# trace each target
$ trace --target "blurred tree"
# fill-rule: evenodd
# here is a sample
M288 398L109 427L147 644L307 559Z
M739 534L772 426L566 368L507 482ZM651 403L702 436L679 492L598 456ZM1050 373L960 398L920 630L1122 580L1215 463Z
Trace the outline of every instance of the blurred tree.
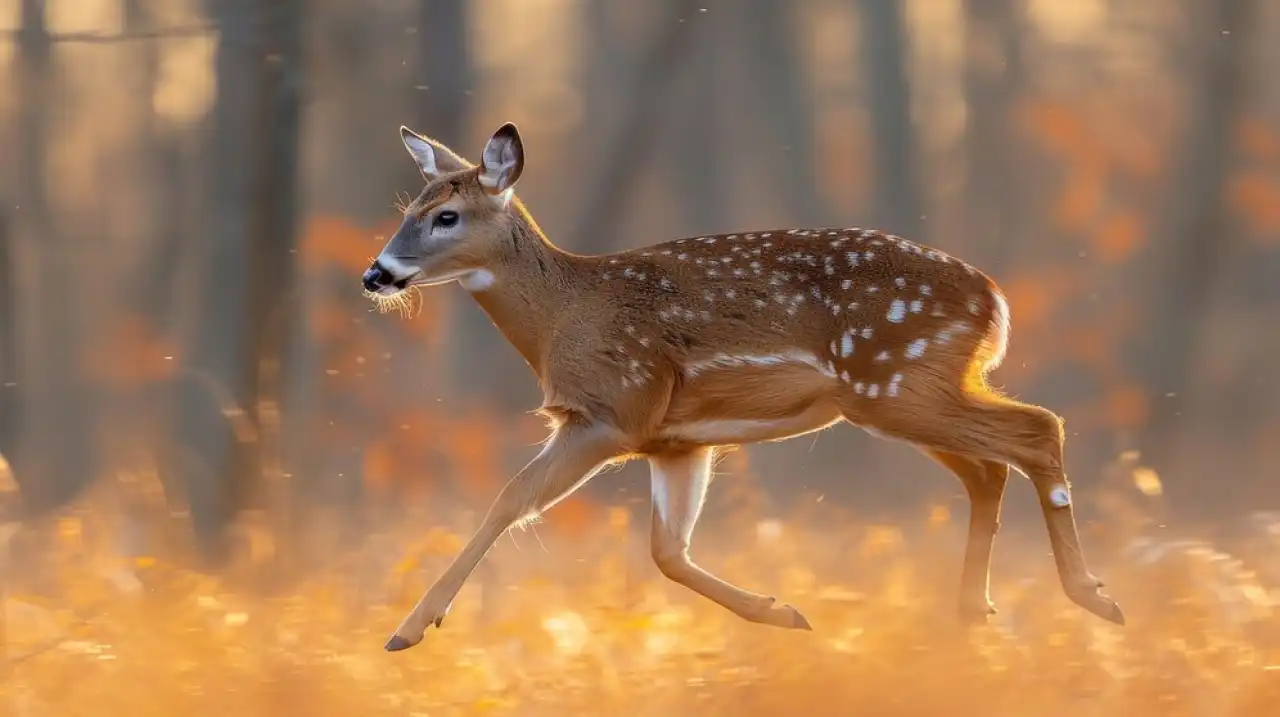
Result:
M664 163L676 175L670 180L675 189L676 200L684 214L681 224L690 233L711 233L727 230L725 214L731 188L728 178L739 165L729 151L723 132L724 84L734 68L718 68L718 61L723 52L726 36L733 28L720 20L701 23L700 42L692 43L682 67L674 73L675 87L670 90L669 99L656 100L657 104L666 105L674 117L675 137L662 152L670 159Z
M965 137L966 182L965 211L969 218L967 242L974 254L973 260L998 272L1008 259L1012 243L1018 235L1019 182L1013 176L1019 161L1019 146L1013 122L1013 105L1024 90L1020 6L1013 0L966 0L964 88L966 97L967 121Z
M606 132L607 141L596 167L589 171L591 190L583 204L583 214L568 246L603 251L617 250L620 232L610 230L610 226L626 213L662 125L662 120L670 106L668 99L672 85L685 65L692 49L694 30L704 21L706 14L697 12L698 3L693 0L666 0L659 18L657 35L643 55L626 85L632 88L619 123L612 131Z
M475 72L471 46L468 16L469 0L419 0L417 30L420 52L419 66L416 76L420 89L412 121L419 124L424 132L466 155L473 154L465 144L470 138L467 131Z
M23 491L28 509L39 512L61 503L92 476L92 452L89 428L93 404L79 370L70 294L65 291L48 291L40 301L28 304L20 361L24 376L18 390L23 400L22 437L8 457ZM58 264L74 251L62 244L50 211L46 155L51 142L57 84L52 67L52 46L46 23L44 0L22 0L18 55L19 120L17 154L19 193L12 231L27 242L26 270L35 277L58 277L66 273ZM63 446L76 446L77 450L65 450Z
M223 0L209 4L220 31L216 55L217 93L206 156L210 183L201 206L200 245L186 257L201 267L200 279L184 287L196 318L188 323L176 419L177 468L184 477L197 537L206 558L217 561L226 556L223 530L237 510L248 505L269 461L279 445L264 446L264 432L278 429L262 419L275 415L276 392L290 316L296 309L293 257L296 214L296 185L301 73L299 0Z
M290 527L294 503L290 498L283 460L283 405L291 379L292 361L302 304L297 274L299 196L298 177L305 65L303 47L303 0L264 0L261 4L269 14L259 68L261 85L257 101L254 136L257 141L253 171L252 281L249 308L249 335L252 347L245 358L253 378L248 403L258 430L257 455L252 476L261 479L259 501L269 506L282 542L277 555L290 555L288 539L296 533ZM271 574L278 578L285 577L277 564Z
M145 166L143 174L148 180L155 198L149 204L147 216L138 218L142 258L132 267L130 280L120 289L120 312L127 320L147 323L152 336L168 336L174 317L172 297L177 293L181 279L179 269L183 238L187 236L183 212L187 183L182 180L188 169L182 165L182 157L173 132L164 132L153 106L154 94L160 80L161 46L159 42L139 42L136 47L140 77L136 85L142 90L134 100L139 103L136 132L137 161ZM108 454L122 445L131 448L145 440L154 455L163 454L169 444L170 422L156 412L166 410L165 401L170 387L167 381L150 381L137 385L104 387L103 414L114 418L108 425L101 426ZM123 7L125 32L142 33L158 26L155 8L143 0L125 0ZM105 458L117 462L108 469L136 470L135 455L127 450ZM160 475L167 491L175 491L178 498L183 488L166 474ZM145 408L129 410L129 403L139 403Z
M1159 209L1147 268L1151 279L1147 320L1148 340L1139 345L1138 367L1156 406L1142 432L1141 444L1160 470L1176 465L1175 444L1181 423L1180 397L1192 392L1197 347L1202 343L1207 324L1211 319L1212 293L1220 269L1237 246L1228 211L1227 182L1235 158L1231 131L1241 116L1247 90L1249 37L1258 12L1253 0L1221 0L1215 3L1190 5L1204 16L1189 25L1194 31L1188 45L1173 49L1174 59L1187 63L1180 75L1188 78L1185 108L1187 118L1164 202Z
M7 456L14 452L17 444L18 418L21 412L18 369L17 292L12 237L7 216L0 211L0 456Z
M871 185L874 189L874 201L871 219L876 225L896 234L919 241L929 241L923 234L923 203L918 182L915 132L911 109L910 79L907 68L908 41L900 4L878 0L862 0L860 29L868 93L866 102L871 118L871 145L874 149Z
M785 197L792 223L805 226L825 225L835 220L815 186L815 177L813 133L816 121L812 109L814 103L798 51L801 40L796 21L796 3L785 0L744 0L736 5L741 10L731 14L731 21L736 20L745 49L746 67L736 68L735 79L748 83L746 98L755 104L751 116L758 122L764 124L770 141L751 155L767 165L773 182L771 190L779 192Z

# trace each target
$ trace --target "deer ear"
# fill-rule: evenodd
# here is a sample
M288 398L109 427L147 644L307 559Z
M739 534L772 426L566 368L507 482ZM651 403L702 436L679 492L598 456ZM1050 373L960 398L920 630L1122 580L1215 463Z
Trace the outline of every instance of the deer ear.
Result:
M509 122L500 127L488 141L482 153L480 183L489 194L508 198L512 189L522 173L524 162L523 145L516 126Z
M400 132L406 148L415 161L424 177L430 180L442 175L471 168L471 164L457 155L441 143L417 133L401 125Z

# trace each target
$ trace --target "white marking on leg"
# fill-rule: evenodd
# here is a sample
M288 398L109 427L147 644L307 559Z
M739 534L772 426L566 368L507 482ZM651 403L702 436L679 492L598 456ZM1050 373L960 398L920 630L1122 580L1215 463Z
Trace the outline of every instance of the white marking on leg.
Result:
M1051 488L1048 495L1050 503L1055 507L1060 508L1064 508L1070 505L1070 499L1069 492L1066 486L1059 484Z

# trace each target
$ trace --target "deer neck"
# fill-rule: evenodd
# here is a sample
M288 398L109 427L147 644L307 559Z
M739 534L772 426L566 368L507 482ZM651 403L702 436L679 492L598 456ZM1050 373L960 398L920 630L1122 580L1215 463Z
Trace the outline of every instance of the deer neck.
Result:
M518 351L539 377L543 377L545 349L561 312L568 306L577 285L575 268L577 257L554 246L522 208L517 205L510 238L492 263L463 282L464 286L503 335Z

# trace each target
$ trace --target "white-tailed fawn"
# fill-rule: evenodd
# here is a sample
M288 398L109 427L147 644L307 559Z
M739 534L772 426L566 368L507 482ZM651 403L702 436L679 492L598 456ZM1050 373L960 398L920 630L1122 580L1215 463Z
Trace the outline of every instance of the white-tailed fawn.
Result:
M1039 497L1062 587L1072 602L1105 619L1123 625L1122 613L1087 567L1080 544L1063 459L1063 421L1052 411L1002 396L985 379L1005 355L1010 330L1008 304L996 284L979 270L943 252L872 229L796 229L752 231L685 238L599 257L572 253L552 245L513 193L524 167L524 147L514 124L505 124L492 135L475 166L438 142L401 127L402 140L424 176L425 188L404 210L404 221L363 277L365 291L385 303L409 288L458 281L523 357L539 380L551 433L542 450L499 493L478 530L385 644L390 651L418 644L429 625L440 626L463 583L503 533L551 508L608 464L643 456L651 464L651 553L661 573L751 622L810 630L809 622L792 606L728 583L696 564L689 551L718 447L792 438L847 421L876 435L911 443L954 473L968 492L972 508L958 597L962 620L980 622L995 611L989 599L989 563L1010 466L1029 477Z

